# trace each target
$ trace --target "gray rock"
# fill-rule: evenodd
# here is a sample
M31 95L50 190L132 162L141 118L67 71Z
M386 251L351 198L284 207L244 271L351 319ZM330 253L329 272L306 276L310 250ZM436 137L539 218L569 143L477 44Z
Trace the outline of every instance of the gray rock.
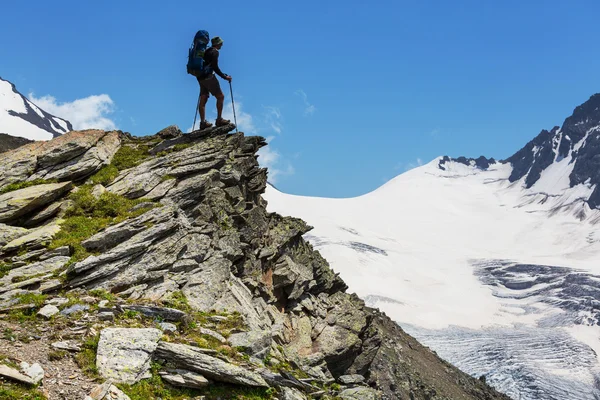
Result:
M29 385L35 385L35 383L30 377L23 374L16 370L5 365L0 364L0 377L1 377L22 383Z
M51 344L52 347L58 350L64 350L66 351L77 352L81 351L81 347L77 344L69 341L58 341L60 342L55 342Z
M11 257L11 261L14 263L17 263L21 261L28 261L39 257L47 251L44 249L40 249L38 250L30 251L24 254L17 256Z
M63 268L69 260L69 257L58 256L47 260L37 262L17 268L13 268L7 275L0 279L0 293L8 290L10 285L13 280L20 280L22 281L29 277L37 276L45 274L50 274Z
M5 253L9 253L14 252L23 248L34 249L38 249L47 246L53 238L60 230L59 220L57 223L53 223L34 229L30 230L27 234L17 238L6 244L1 250Z
M182 135L182 131L179 129L177 125L171 125L167 127L158 132L156 135L163 139L170 139L178 137Z
M47 179L68 180L77 180L88 176L97 171L105 165L109 164L113 156L119 148L121 139L118 131L104 133L94 146L88 149L85 153L58 164L53 163L47 167L44 167L36 171L29 179L36 179L40 178Z
M106 192L106 188L102 185L101 184L97 184L93 186L91 193L94 197L98 199L102 194Z
M339 397L344 400L378 400L382 398L381 394L377 391L373 389L365 387L358 387L354 388L346 389L339 393Z
M71 189L72 185L70 182L65 182L61 183L53 183L37 185L17 190L0 195L0 222L5 222L13 220L37 209L47 204L52 202Z
M202 334L207 335L217 340L222 343L226 343L227 339L220 334L219 333L207 328L201 327L200 326L199 331Z
M195 372L187 370L180 369L171 370L163 371L159 372L161 378L170 384L176 386L195 389L199 389L208 386L210 382L203 376Z
M359 384L363 383L365 380L364 376L356 374L352 374L350 375L343 375L341 376L337 379L339 383L346 385Z
M149 377L149 372L151 356L155 350L159 339L162 334L161 330L150 328L109 328L101 330L100 339L98 345L96 364L100 375L119 383L133 384L146 377Z
M40 254L39 260L41 261L58 256L70 256L70 248L67 246L64 246L48 251L41 255Z
M61 297L54 297L56 298L49 299L45 301L45 304L53 305L54 306L59 307L69 302L69 299Z
M109 311L103 311L98 313L98 319L101 321L113 321L115 317L114 313Z
M240 348L245 352L260 358L264 358L272 343L272 340L270 331L255 331L244 332L231 334L228 339L228 340L232 347L236 348Z
M157 317L163 320L168 321L181 321L186 318L187 314L184 312L177 309L170 308L164 307L153 306L135 305L124 305L120 307L124 310L129 310L139 312L144 315L148 317L155 318Z
M163 332L177 332L177 326L171 323L166 322L162 322L158 324L160 328Z
M156 357L167 360L182 368L199 372L210 379L217 381L249 386L260 387L266 387L268 386L264 379L257 373L208 355L191 346L180 344L160 342L156 351Z
M101 300L98 304L99 309L103 309L107 307L110 302L109 300Z
M45 372L44 371L40 364L36 363L30 365L26 362L22 362L20 366L22 371L25 375L29 376L36 385L41 382L44 377Z
M26 227L33 227L37 226L41 224L45 221L57 215L60 211L64 209L64 202L54 202L40 210L35 212L35 214L22 223Z
M0 247L2 247L11 241L27 234L28 230L24 228L12 226L0 223Z
M83 400L130 400L130 398L123 392L115 386L110 379L102 384L95 386L87 397Z
M302 392L297 389L285 387L283 388L282 389L282 400L306 400L307 398Z
M114 385L110 385L108 392L103 399L108 400L131 400L129 396L128 396Z
M53 305L46 305L40 309L37 314L47 319L49 319L53 316L59 313L60 310L55 306Z
M67 316L77 312L90 310L89 309L89 305L75 304L71 306L62 310L60 314Z

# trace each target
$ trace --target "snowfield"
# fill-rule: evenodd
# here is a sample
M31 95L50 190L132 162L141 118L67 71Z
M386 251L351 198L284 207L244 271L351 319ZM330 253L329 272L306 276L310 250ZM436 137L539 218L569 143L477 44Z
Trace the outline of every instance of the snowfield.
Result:
M597 399L600 394L596 381L600 376L596 350L600 350L600 333L594 296L600 293L600 211L590 209L585 201L595 187L583 184L570 188L568 177L573 166L570 155L562 160L556 159L531 189L525 189L522 181L508 182L511 164L493 164L486 170L452 161L440 165L441 158L398 176L373 192L355 198L337 199L304 197L285 194L269 185L265 195L270 211L302 218L315 228L305 236L323 255L354 291L371 305L380 308L407 330L442 356L473 375L485 375L489 382L516 399Z

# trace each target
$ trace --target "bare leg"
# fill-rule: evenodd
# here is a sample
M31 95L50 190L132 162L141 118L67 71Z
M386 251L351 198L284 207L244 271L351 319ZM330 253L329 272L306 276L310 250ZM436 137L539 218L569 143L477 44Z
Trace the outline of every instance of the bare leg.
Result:
M201 96L199 108L200 118L201 116L201 122L203 122L206 120L205 116L206 112L205 108L209 97L207 96Z
M222 118L222 114L224 102L224 95L222 92L220 95L216 96L217 104L217 118L218 120Z

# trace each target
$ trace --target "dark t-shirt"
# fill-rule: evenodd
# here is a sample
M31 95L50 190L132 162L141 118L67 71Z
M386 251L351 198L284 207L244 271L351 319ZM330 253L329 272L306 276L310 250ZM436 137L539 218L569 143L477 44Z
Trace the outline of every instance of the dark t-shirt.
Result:
M227 75L223 73L220 69L218 64L219 52L216 48L210 47L205 51L204 58L205 63L211 67L214 72L218 74L221 78L226 79Z

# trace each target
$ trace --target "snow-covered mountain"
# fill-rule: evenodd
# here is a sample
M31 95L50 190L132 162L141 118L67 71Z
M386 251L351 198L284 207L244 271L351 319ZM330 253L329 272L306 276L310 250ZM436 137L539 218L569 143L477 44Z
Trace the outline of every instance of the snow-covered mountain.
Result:
M600 393L600 159L600 95L595 95L566 119L562 127L542 132L522 149L506 160L439 157L428 164L400 175L376 190L360 197L345 199L312 198L285 194L270 186L265 196L269 203L268 210L304 218L315 229L306 236L355 292L373 306L378 306L418 339L461 368L476 376L485 375L488 382L516 399L600 399Z
M25 138L31 140L49 140L72 130L72 126L70 122L52 115L46 112L38 107L17 91L14 84L6 80L0 79L0 132L15 137Z

